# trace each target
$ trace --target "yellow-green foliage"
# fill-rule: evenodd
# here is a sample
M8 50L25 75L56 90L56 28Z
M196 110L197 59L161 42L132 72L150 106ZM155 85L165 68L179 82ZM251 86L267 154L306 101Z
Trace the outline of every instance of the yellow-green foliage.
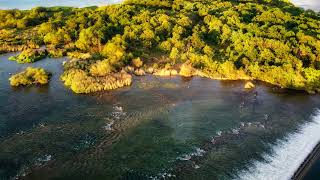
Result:
M32 63L42 59L46 57L47 53L45 50L38 50L29 49L22 51L19 55L10 57L9 59L15 61L17 61L19 63Z
M181 65L179 74L182 76L186 77L190 77L196 75L196 70L191 66L193 65L185 63Z
M48 49L48 55L51 57L62 57L66 55L66 50L64 49L50 48L52 49Z
M109 60L105 59L107 60L98 61L90 66L90 74L94 76L104 76L108 74L110 74L110 73L115 71L115 68L111 65Z
M320 86L320 70L316 70L312 68L306 68L305 70L304 68L303 74L304 72L304 76L306 79L306 84L308 89L314 89L316 88L319 92Z
M79 59L83 59L84 60L92 58L91 54L90 53L86 53L74 52L71 52L67 53L67 56L71 58Z
M110 60L112 64L114 64L118 63L124 58L125 54L125 49L118 43L116 43L110 42L106 44L102 51L102 55ZM113 39L119 39L119 37L117 37Z
M82 70L78 69L72 69L64 72L62 76L61 75L61 80L64 81L64 84L69 87L76 93L88 93L100 91L105 90L109 90L116 89L121 87L130 85L132 82L132 76L124 72L117 73L108 75L106 76L94 77L89 75L89 74Z
M11 76L9 79L11 86L18 86L23 85L23 86L35 84L41 84L39 85L47 84L49 79L49 73L47 73L44 69L40 68L27 67L24 71L23 71L17 74Z
M139 57L132 60L133 67L134 66L138 68L140 68L143 64L143 62Z
M174 67L178 64L189 62L196 68L204 72L207 77L226 79L257 79L288 88L311 90L313 91L319 89L318 72L320 68L320 20L320 14L312 11L306 11L296 7L287 0L245 0L241 1L229 0L126 0L126 3L96 8L42 8L40 13L34 10L22 11L18 10L2 11L0 15L0 45L0 51L4 52L29 47L34 47L44 45L64 49L68 52L77 52L72 57L89 61L91 62L78 61L73 68L78 68L88 73L92 76L103 76L108 73L108 65L102 62L93 63L104 58L108 59L112 65L118 68L129 65L133 57L143 57L146 64L163 64L168 63ZM191 73L186 69L181 72L189 77ZM166 57L169 61L163 62L159 56ZM157 74L168 74L168 71L164 71ZM33 15L41 13L41 17ZM139 67L140 62L134 66ZM57 55L61 55L60 51Z
M237 69L232 61L228 61L219 65L217 72L220 74L221 74L222 78L231 79L231 80L244 79L250 79L242 69Z
M289 65L283 66L286 68L283 68L275 66L265 66L261 67L257 65L253 65L249 67L249 70L251 74L251 76L257 79L276 85L286 88L300 89L304 89L306 86L306 80L302 75L302 74L294 70L291 65L287 64Z

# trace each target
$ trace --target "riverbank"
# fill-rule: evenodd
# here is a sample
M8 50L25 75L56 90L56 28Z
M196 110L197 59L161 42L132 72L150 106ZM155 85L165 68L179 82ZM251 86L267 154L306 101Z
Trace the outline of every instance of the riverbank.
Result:
M270 79L266 79L249 76L241 69L236 69L233 65L229 63L217 64L217 70L212 73L209 69L202 70L194 68L190 62L182 63L171 66L165 66L160 63L145 64L143 67L127 66L123 67L119 70L114 70L114 68L104 61L97 61L90 59L69 59L70 60L63 62L63 67L64 73L62 74L60 79L64 82L65 86L69 88L75 93L84 94L107 90L112 90L126 86L130 86L133 81L131 76L144 76L148 74L150 75L164 77L173 77L178 76L186 78L199 77L222 81L246 81L247 83L251 83L259 81L275 86L279 88L300 91L304 91L310 94L320 93L320 89L306 89L302 87L301 88L287 87L275 82ZM227 73L222 69L228 69ZM252 89L250 88L246 88L244 84L244 89ZM252 83L252 88L255 86Z

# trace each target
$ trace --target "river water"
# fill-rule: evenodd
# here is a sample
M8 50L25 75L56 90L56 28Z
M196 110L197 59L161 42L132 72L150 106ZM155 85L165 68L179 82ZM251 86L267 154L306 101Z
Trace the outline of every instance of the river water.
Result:
M62 62L67 59L45 59L31 65L44 68L53 73L49 86L39 87L11 88L8 82L10 74L21 70L27 66L7 60L11 54L0 55L0 179L79 179L85 177L89 179L239 179L289 179L320 139L320 117L318 109L320 101L319 95L308 95L302 92L288 91L261 83L257 83L257 88L251 91L243 89L244 81L218 81L201 78L184 79L179 77L159 78L150 76L136 77L132 86L116 90L84 95L78 95L65 88L59 78L62 71Z
M50 84L43 87L11 88L8 82L9 74L17 72L26 67L7 60L10 54L0 56L0 179L18 178L23 179L77 179L85 177L93 179L220 179L276 179L289 179L320 139L320 118L319 111L320 99L318 95L312 96L300 92L286 91L260 83L254 91L243 91L243 82L222 82L199 78L188 79L178 78L157 78L148 76L135 79L133 86L117 90L86 95L77 95L65 88L59 78L62 71L62 63L65 59L48 59L34 63L32 66L43 67L53 73ZM72 0L63 1L28 0L0 0L0 9L27 9L37 6L54 6L59 5L72 6L76 3ZM293 0L294 3L308 9L320 10L318 0ZM311 169L305 178L309 180L319 178L320 160ZM77 1L77 6L104 5L106 1ZM115 3L119 1L109 1L106 3Z

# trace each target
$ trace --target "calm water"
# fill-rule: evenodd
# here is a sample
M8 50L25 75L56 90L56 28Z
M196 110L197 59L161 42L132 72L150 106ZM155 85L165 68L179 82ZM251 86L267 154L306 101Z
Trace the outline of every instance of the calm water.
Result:
M296 92L284 92L273 87L260 84L252 91L243 90L243 82L222 82L199 78L188 79L176 78L158 78L147 76L135 79L133 86L117 90L86 95L77 95L65 88L59 79L62 63L65 59L48 59L34 63L32 66L43 67L52 72L53 76L48 86L42 87L10 88L8 81L9 73L14 73L26 67L6 59L12 54L0 55L0 179L77 179L86 177L88 179L236 179L281 179L290 178L296 169L320 139L320 117L317 110L320 104L319 95L312 96Z
M39 6L74 6L78 7L95 6L100 6L110 4L118 3L124 1L122 0L0 0L0 9L28 9ZM291 0L292 2L298 6L302 7L306 9L310 9L318 11L320 10L320 1L318 0Z

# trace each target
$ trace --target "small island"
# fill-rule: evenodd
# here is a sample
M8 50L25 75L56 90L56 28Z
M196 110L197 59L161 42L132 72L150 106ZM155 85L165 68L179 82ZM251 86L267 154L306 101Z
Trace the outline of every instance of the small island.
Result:
M16 56L12 56L8 59L14 61L15 61L21 64L26 63L32 63L40 60L46 57L47 53L46 50L28 49L24 50L18 55Z
M16 86L14 87L20 86L39 85L44 85L48 83L49 81L50 74L47 72L42 68L38 68L28 67L23 71L14 75L12 75L9 79L11 87L12 86Z

